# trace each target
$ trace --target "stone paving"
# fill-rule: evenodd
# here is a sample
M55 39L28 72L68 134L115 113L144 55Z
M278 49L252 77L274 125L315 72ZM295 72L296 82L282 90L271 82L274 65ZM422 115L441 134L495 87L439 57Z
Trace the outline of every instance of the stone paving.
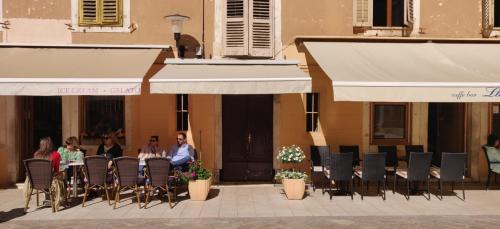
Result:
M465 202L448 192L442 201L432 194L430 202L421 195L412 196L408 202L402 194L388 191L385 202L371 187L371 193L362 200L356 194L353 201L349 196L336 195L330 200L328 192L323 195L321 190L308 190L309 194L303 201L288 201L279 186L265 185L227 185L213 186L208 200L203 202L191 201L185 197L185 193L181 194L178 204L171 210L166 203L155 199L146 209L141 209L129 198L122 198L119 208L115 210L100 198L89 200L84 208L79 205L61 209L58 213L52 213L50 208L37 208L33 199L28 214L23 214L23 205L22 190L14 189L0 190L0 222L4 222L1 227L13 228L48 227L54 226L69 227L97 227L101 228L146 226L151 227L165 226L191 228L286 228L330 228L334 226L341 228L420 228L497 228L500 223L500 190L481 190L479 186L472 184L467 185Z

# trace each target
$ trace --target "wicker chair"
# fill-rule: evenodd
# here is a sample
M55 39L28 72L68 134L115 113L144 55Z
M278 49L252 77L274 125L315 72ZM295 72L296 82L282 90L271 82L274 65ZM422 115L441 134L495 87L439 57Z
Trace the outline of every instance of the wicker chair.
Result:
M168 200L170 208L174 208L173 207L170 195L170 190L173 190L174 198L176 200L176 191L175 187L169 187L168 183L170 170L170 163L168 159L164 158L149 158L145 160L147 169L146 170L146 175L150 183L146 185L146 198L144 208L146 209L148 204L151 197L151 192L155 190L155 189L159 189L167 193Z
M443 199L442 191L444 182L452 182L452 191L454 191L454 182L461 182L462 188L463 200L465 200L465 190L464 186L465 172L466 158L466 153L449 153L443 152L441 160L441 168L431 168L430 174L435 178L439 179L439 188L440 192L441 200Z
M377 193L380 193L380 183L383 182L383 195L382 197L384 201L386 198L386 177L385 170L386 152L381 152L379 153L366 153L364 156L363 166L362 169L357 169L354 174L360 179L361 183L361 198L363 201L364 193L364 182L367 181L367 190L368 188L368 181L377 181Z
M487 179L486 186L486 190L488 190L490 185L491 175L492 173L494 176L494 181L496 184L496 179L497 173L491 169L491 164L499 164L500 162L491 162L487 153L487 150L485 146L483 146L482 149L485 155L485 157L487 161L488 174Z
M328 145L326 146L311 146L310 150L311 154L310 165L311 177L312 175L311 181L311 185L314 191L316 190L316 186L313 179L315 177L320 177L322 178L324 172L325 166L324 162L326 157L329 152L330 147Z
M353 167L361 165L360 164L359 147L358 145L340 145L339 148L339 152L342 153L347 153L351 152L353 155Z
M116 167L117 182L115 190L115 198L114 209L116 209L116 205L120 202L120 192L130 189L134 191L136 195L139 208L141 208L140 201L138 183L138 173L139 159L134 157L120 157L114 159L114 164Z
M424 148L423 145L405 145L405 159L407 163L409 160L409 156L411 152L423 153L424 152Z
M378 146L378 153L382 152L386 153L385 170L387 175L393 175L394 175L396 171L398 166L397 147L396 145L389 145L387 146ZM386 177L386 184L387 182L387 176Z
M429 184L430 176L430 168L432 157L432 152L427 153L419 152L411 152L409 156L409 164L408 169L398 169L394 178L394 186L393 193L395 192L397 183L397 178L398 176L406 180L407 186L407 195L404 195L408 201L410 198L410 182L414 182L423 181L427 183L427 191L428 195L427 199L430 200L430 188Z
M85 206L85 202L88 195L88 191L91 189L95 189L97 188L105 190L106 197L109 205L111 205L109 195L108 188L113 186L108 186L106 181L108 161L106 157L102 156L88 156L84 158L84 168L87 182L85 185L85 192L83 197L82 206L83 207Z
M53 195L51 187L52 183L52 163L50 160L42 159L28 159L23 161L29 181L31 188L29 191L29 195L26 200L25 205L24 212L27 212L28 206L34 189L36 192L37 206L39 206L39 191L46 193L50 197L50 201L53 213L59 210L55 208L55 204L53 199Z
M328 178L330 181L330 185L336 185L338 190L338 187L339 182L347 182L349 187L349 192L352 200L353 198L353 166L352 168L353 160L353 153L350 152L346 153L332 153L331 155L330 168L330 172ZM332 194L330 194L330 199L332 199Z

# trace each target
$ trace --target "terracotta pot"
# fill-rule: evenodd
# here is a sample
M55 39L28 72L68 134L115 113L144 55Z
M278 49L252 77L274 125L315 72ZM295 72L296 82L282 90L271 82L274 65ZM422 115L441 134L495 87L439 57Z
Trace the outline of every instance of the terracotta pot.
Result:
M200 201L205 201L207 198L210 188L212 182L212 178L211 177L207 180L190 180L188 185L189 195L191 200Z
M284 189L286 195L289 200L302 200L305 192L305 183L304 179L283 179L282 182Z

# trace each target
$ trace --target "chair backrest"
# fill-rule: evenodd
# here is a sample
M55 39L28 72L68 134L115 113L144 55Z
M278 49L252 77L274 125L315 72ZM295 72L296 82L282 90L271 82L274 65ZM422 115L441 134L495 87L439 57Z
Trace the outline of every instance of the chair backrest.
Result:
M118 184L121 186L133 186L137 184L138 178L138 173L139 159L134 157L120 157L114 159L114 163L116 167L117 174L118 180Z
M440 178L444 181L460 181L464 178L465 173L466 153L455 153L443 152L442 155L441 167L440 172Z
M352 165L353 163L353 154L352 152L349 152L345 153L332 153L331 156L330 175L330 179L332 180L343 181L347 181L352 179L353 169Z
M104 185L106 182L107 170L108 164L108 160L106 157L99 155L95 155L97 156L88 156L84 158L84 167L89 185Z
M325 160L328 155L330 148L328 145L324 146L313 146L313 144L310 148L311 155L311 159L314 166L324 166L325 164Z
M26 171L32 188L40 190L50 189L52 181L52 164L51 160L43 159L28 159L23 161L25 166Z
M360 158L359 155L359 146L357 145L340 145L339 148L339 152L342 153L346 153L350 152L353 153L353 166L355 166L359 165Z
M490 161L487 151L487 148L484 146L482 146L482 149L484 153L487 163L485 164L487 164L488 172L492 171L491 170Z
M385 170L386 158L386 154L385 152L382 152L378 153L368 153L364 154L363 166L362 179L366 181L381 181L385 179Z
M164 158L148 158L145 160L147 168L147 173L149 177L152 186L155 187L163 187L167 185L169 172L170 170L170 163L168 159Z
M396 167L398 166L397 147L396 145L388 145L386 146L378 146L378 151L379 153L384 152L386 153L386 157L385 166L392 167Z
M411 152L423 153L424 152L424 148L423 145L405 145L405 149L406 161L410 160L409 159L409 156Z
M432 158L432 152L425 153L421 152L410 152L409 159L408 176L408 180L415 181L425 181L427 180L429 176L429 172Z

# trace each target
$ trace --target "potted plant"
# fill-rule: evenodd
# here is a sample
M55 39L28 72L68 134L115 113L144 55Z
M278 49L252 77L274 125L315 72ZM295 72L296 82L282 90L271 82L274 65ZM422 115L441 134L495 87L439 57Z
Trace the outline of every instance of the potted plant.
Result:
M283 147L278 154L277 159L284 163L292 164L292 169L284 169L278 172L275 176L275 180L282 182L284 189L286 195L289 200L299 200L303 198L305 191L305 180L307 179L307 175L305 172L297 171L294 165L301 163L305 159L305 155L302 149L295 145L287 147Z
M188 180L189 178L188 187L189 195L191 200L202 201L206 200L209 192L212 180L212 176L211 172L207 169L202 167L201 159L193 162L189 166L189 170L187 174Z

